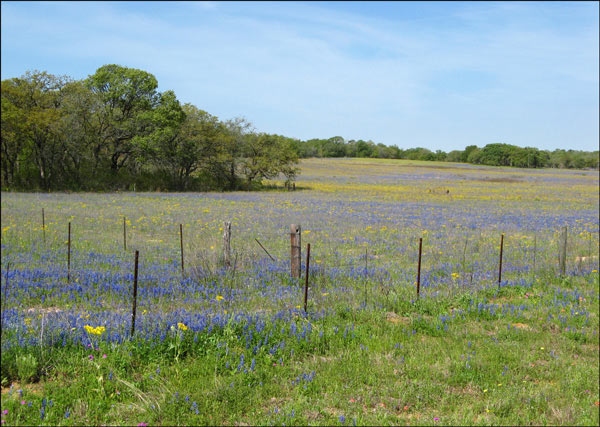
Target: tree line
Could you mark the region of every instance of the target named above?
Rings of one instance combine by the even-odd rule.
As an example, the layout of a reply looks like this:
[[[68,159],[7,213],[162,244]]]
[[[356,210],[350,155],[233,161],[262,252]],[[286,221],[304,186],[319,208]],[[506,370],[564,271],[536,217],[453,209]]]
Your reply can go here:
[[[283,174],[289,183],[293,181],[297,173],[298,156],[286,137],[255,132],[251,123],[241,117],[223,121],[191,104],[180,104],[173,91],[158,92],[157,79],[148,72],[116,65],[105,65],[86,79],[78,80],[36,71],[1,82],[1,184],[3,189],[104,191],[137,189],[142,190],[236,190],[258,188],[264,180]]]
[[[100,67],[94,74],[83,80],[36,71],[1,82],[1,185],[3,189],[28,190],[68,190],[83,191],[150,190],[199,191],[214,190],[246,190],[259,188],[264,180],[283,175],[287,183],[293,182],[298,174],[298,159],[312,157],[351,157],[446,161],[498,166],[576,168],[598,168],[598,151],[591,152],[564,150],[549,151],[498,143],[479,147],[473,145],[446,153],[440,150],[433,152],[425,148],[402,149],[371,141],[347,140],[339,136],[326,139],[312,139],[305,141],[280,135],[257,132],[249,121],[240,117],[223,121],[191,104],[181,104],[173,91],[158,92],[158,82],[151,73],[114,64]]]
[[[292,140],[292,144],[299,157],[303,158],[314,157],[349,157],[372,158],[401,159],[429,161],[436,161],[457,162],[496,166],[509,166],[523,168],[572,168],[583,169],[587,168],[598,169],[599,163],[599,151],[588,152],[584,151],[557,149],[553,151],[541,150],[531,147],[524,148],[504,143],[496,143],[488,144],[481,148],[474,145],[467,146],[464,150],[454,150],[447,153],[441,150],[432,151],[421,147],[405,149],[400,149],[395,145],[389,146],[371,141],[357,140],[345,141],[340,135],[327,139],[313,139],[306,141]]]

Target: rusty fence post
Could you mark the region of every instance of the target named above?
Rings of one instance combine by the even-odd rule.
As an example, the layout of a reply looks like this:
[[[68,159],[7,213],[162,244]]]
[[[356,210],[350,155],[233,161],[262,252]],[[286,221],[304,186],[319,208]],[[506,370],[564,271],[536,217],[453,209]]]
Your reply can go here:
[[[420,238],[419,241],[419,247],[418,262],[417,281],[417,298],[419,298],[420,294],[420,279],[421,267],[422,247],[422,238]]]
[[[181,260],[181,265],[182,275],[184,275],[184,258],[183,245],[182,228],[182,224],[179,224],[180,234],[180,242]]]
[[[501,237],[500,255],[499,258],[499,268],[498,283],[498,287],[500,288],[502,273],[502,268],[503,252],[503,248],[504,234],[502,234]]]
[[[308,293],[309,273],[310,249],[310,242],[307,246],[306,264],[305,281],[304,302],[304,312],[307,313],[307,297]]]
[[[67,275],[67,281],[69,284],[70,280],[70,268],[71,248],[71,224],[69,221],[68,226],[68,253],[67,266],[68,270]]]
[[[131,328],[131,337],[133,337],[135,329],[136,310],[137,296],[138,273],[138,264],[139,252],[137,249],[135,252],[134,274],[133,293],[132,317]]]
[[[291,252],[291,274],[292,278],[300,278],[301,272],[301,226],[297,225],[291,224],[290,230]]]

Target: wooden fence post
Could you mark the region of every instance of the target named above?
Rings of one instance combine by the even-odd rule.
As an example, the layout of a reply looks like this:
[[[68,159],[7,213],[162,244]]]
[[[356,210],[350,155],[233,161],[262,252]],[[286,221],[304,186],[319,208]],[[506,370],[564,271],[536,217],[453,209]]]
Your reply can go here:
[[[291,224],[290,230],[291,246],[291,276],[294,278],[299,278],[301,273],[301,226],[297,225]]]
[[[138,263],[139,251],[136,249],[135,254],[134,274],[133,293],[132,318],[131,329],[131,337],[133,337],[135,329],[136,308],[137,296],[138,271]]]
[[[566,260],[567,252],[566,254],[567,248],[567,229],[566,225],[563,229],[561,239],[559,251],[559,261],[560,273],[563,277],[566,273]]]
[[[223,235],[224,245],[224,263],[226,267],[230,267],[231,263],[230,243],[231,233],[231,222],[229,221],[225,221],[224,224],[224,231]]]

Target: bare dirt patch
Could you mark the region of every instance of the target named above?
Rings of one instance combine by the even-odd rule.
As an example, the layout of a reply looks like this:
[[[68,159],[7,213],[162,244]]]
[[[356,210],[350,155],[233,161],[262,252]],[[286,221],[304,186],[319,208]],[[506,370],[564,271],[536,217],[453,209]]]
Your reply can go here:
[[[409,317],[404,317],[400,316],[393,312],[387,312],[386,315],[386,321],[396,324],[401,324],[406,325],[410,324],[411,320]]]

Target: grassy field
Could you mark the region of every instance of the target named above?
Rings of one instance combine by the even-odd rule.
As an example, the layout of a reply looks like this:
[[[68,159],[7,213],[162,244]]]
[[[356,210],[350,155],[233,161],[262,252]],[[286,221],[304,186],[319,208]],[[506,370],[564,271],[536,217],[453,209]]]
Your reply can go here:
[[[433,425],[597,425],[599,421],[599,284],[598,265],[599,179],[597,171],[527,170],[445,163],[358,159],[310,159],[302,162],[296,192],[284,191],[277,180],[264,192],[167,194],[163,193],[49,194],[1,193],[2,283],[2,425]],[[308,311],[303,310],[303,280],[289,278],[290,225],[301,224],[302,258],[311,243]],[[130,336],[134,250],[140,253],[138,298],[135,336]],[[232,268],[223,266],[223,221],[232,221]],[[561,230],[568,229],[566,275],[560,275],[558,259]],[[419,239],[423,238],[420,298],[415,298]],[[72,222],[71,273],[67,282],[67,223]],[[497,284],[501,234],[504,238],[502,280]],[[185,273],[181,272],[179,223],[183,230]],[[127,250],[123,246],[123,217],[127,227]],[[261,249],[255,238],[268,250],[273,260]]]

